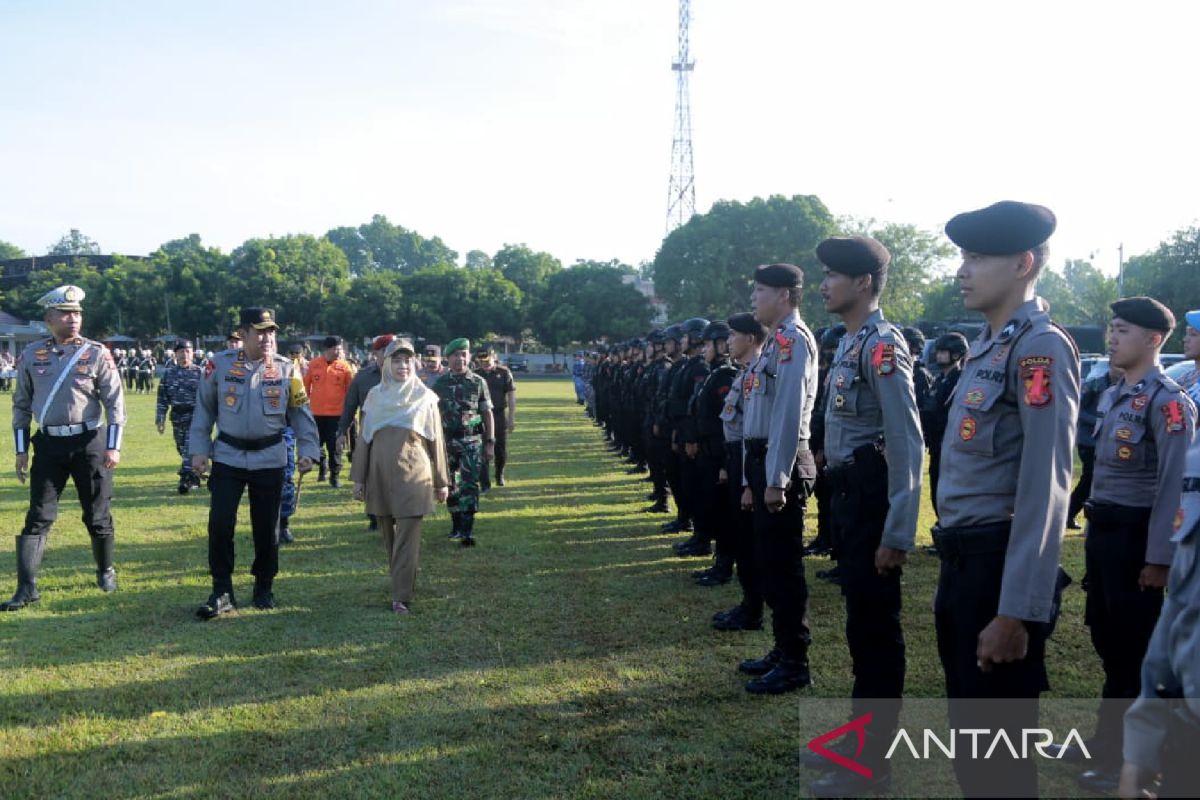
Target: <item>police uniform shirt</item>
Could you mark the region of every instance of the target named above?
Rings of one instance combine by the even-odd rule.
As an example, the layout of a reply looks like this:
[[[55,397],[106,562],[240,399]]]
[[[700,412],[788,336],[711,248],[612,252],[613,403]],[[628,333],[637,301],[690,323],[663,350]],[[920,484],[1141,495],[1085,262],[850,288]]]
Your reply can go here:
[[[1124,761],[1157,772],[1172,710],[1165,700],[1159,699],[1158,690],[1161,686],[1168,695],[1181,696],[1192,720],[1200,720],[1200,561],[1197,550],[1200,545],[1200,441],[1192,441],[1185,462],[1183,490],[1172,542],[1175,548],[1169,575],[1166,596],[1142,666],[1142,687],[1138,698],[1126,713],[1124,731]]]
[[[723,427],[724,440],[728,443],[741,442],[743,438],[743,425],[744,403],[742,395],[744,382],[749,370],[745,368],[741,368],[737,373],[732,382],[720,415]]]
[[[109,350],[100,342],[78,337],[61,345],[53,338],[39,340],[30,344],[22,351],[16,366],[17,378],[14,390],[12,424],[17,437],[17,453],[27,452],[30,421],[37,421],[40,427],[85,424],[92,428],[99,427],[102,406],[108,423],[107,449],[120,449],[121,429],[126,420],[122,382]],[[43,417],[43,408],[60,376],[69,365],[71,372],[65,375]]]
[[[515,392],[515,385],[512,373],[508,368],[501,364],[497,364],[489,370],[480,370],[478,374],[484,379],[488,386],[490,398],[495,412],[506,412],[508,402],[507,395],[511,392]]]
[[[949,528],[1011,522],[998,614],[1042,623],[1050,620],[1070,490],[1080,386],[1078,353],[1068,335],[1052,323],[1042,300],[1038,297],[1020,306],[1011,320],[994,338],[987,327],[970,347],[951,405],[941,449],[941,470],[937,502],[942,527]]]
[[[1093,501],[1137,508],[1152,508],[1146,556],[1146,563],[1165,565],[1171,562],[1173,526],[1179,502],[1187,451],[1194,437],[1196,408],[1182,388],[1156,368],[1131,387],[1122,381],[1109,387],[1100,398],[1095,429],[1096,458],[1091,497]]]
[[[241,440],[256,440],[274,436],[290,426],[294,431],[299,455],[317,461],[320,455],[316,425],[305,396],[300,378],[290,360],[277,354],[253,363],[240,348],[216,354],[207,364],[200,384],[188,441],[191,456],[201,455],[232,467],[250,470],[285,467],[287,459],[286,446],[282,440],[260,450],[243,450],[211,437],[214,422],[218,431]]]
[[[850,462],[856,448],[876,443],[882,434],[886,446],[889,509],[881,541],[883,546],[906,551],[913,548],[920,502],[921,470],[924,447],[913,386],[913,364],[903,335],[876,310],[866,320],[856,336],[844,336],[838,345],[830,371],[825,413],[824,453],[827,464],[836,467]]]
[[[750,365],[743,389],[744,405],[743,428],[744,439],[767,439],[766,475],[768,487],[784,489],[788,486],[801,441],[808,442],[812,411],[814,407],[818,376],[817,346],[814,337],[794,309],[767,340],[759,357]],[[744,485],[749,485],[748,479],[744,478]]]
[[[203,371],[201,367],[194,365],[185,368],[175,364],[167,369],[159,385],[156,403],[156,422],[164,422],[169,409],[176,407],[181,407],[190,411],[194,407],[199,384]]]

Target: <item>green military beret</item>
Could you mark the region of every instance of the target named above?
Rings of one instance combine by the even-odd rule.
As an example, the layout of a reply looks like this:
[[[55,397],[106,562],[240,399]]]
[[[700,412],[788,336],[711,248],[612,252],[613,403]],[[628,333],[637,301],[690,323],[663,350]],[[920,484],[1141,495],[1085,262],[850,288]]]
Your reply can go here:
[[[444,355],[448,357],[454,353],[461,350],[465,350],[469,352],[471,347],[469,339],[461,337],[452,340],[447,344],[444,350]]]

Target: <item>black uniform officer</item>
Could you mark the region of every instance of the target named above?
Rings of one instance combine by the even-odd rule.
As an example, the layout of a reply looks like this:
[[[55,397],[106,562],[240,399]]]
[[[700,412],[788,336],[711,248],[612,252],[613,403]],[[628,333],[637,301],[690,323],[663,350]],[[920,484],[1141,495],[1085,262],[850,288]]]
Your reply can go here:
[[[53,289],[38,300],[52,336],[29,344],[18,358],[12,417],[16,448],[15,472],[19,481],[25,483],[30,444],[34,451],[30,477],[30,504],[21,534],[16,539],[18,586],[13,598],[0,604],[0,610],[16,611],[39,599],[36,581],[48,534],[58,514],[58,500],[69,476],[77,490],[96,563],[98,586],[107,593],[118,588],[113,564],[114,530],[110,509],[113,469],[119,464],[122,427],[125,422],[124,397],[120,377],[109,351],[99,342],[79,337],[85,291],[70,284]],[[30,421],[36,421],[40,428],[30,439]],[[107,428],[102,430],[101,409],[107,418]]]
[[[709,322],[702,333],[703,355],[709,370],[690,402],[689,415],[683,431],[685,455],[696,463],[697,475],[697,516],[705,521],[702,528],[710,531],[716,543],[714,566],[694,575],[696,582],[703,586],[715,586],[729,582],[733,575],[736,532],[727,498],[724,431],[721,416],[737,370],[728,354],[729,325],[723,321]]]
[[[704,357],[702,335],[710,321],[702,318],[691,318],[682,323],[683,337],[681,345],[685,355],[683,366],[675,375],[670,389],[669,408],[674,429],[672,448],[679,466],[679,491],[676,496],[677,503],[683,503],[685,517],[693,523],[693,536],[672,546],[674,551],[680,557],[710,555],[713,535],[712,523],[696,514],[701,484],[698,464],[686,454],[686,431],[691,411],[691,399],[708,374],[709,367]]]
[[[655,425],[657,414],[657,399],[660,387],[669,369],[671,362],[665,351],[667,346],[664,331],[656,328],[647,335],[648,362],[642,376],[639,392],[643,415],[642,426],[644,445],[652,490],[648,498],[654,503],[643,511],[650,513],[668,513],[665,465],[665,455],[670,452],[669,448],[655,432]]]
[[[819,349],[819,363],[818,392],[810,425],[810,446],[814,453],[818,471],[814,492],[817,504],[817,537],[806,547],[805,555],[826,555],[832,553],[833,541],[831,532],[830,507],[831,494],[827,478],[824,474],[824,454],[825,410],[828,394],[829,373],[837,347],[846,332],[845,326],[840,323],[821,330],[817,337]]]
[[[929,457],[928,466],[931,500],[936,516],[937,510],[936,498],[940,471],[941,448],[946,429],[950,402],[962,371],[962,362],[968,350],[968,343],[962,334],[952,332],[939,336],[935,342],[935,357],[938,373],[921,409],[922,428]]]
[[[776,694],[811,685],[807,653],[811,638],[806,618],[808,594],[803,565],[804,507],[815,483],[816,466],[808,441],[811,416],[817,388],[817,350],[814,337],[799,316],[803,272],[792,264],[772,264],[756,269],[751,301],[755,318],[769,329],[770,337],[745,378],[743,429],[745,450],[742,507],[753,511],[756,554],[763,595],[772,612],[774,647],[765,657],[741,662],[739,670],[757,676],[746,684],[747,692]]]
[[[216,354],[208,363],[199,389],[189,440],[193,470],[202,475],[207,472],[210,456],[214,464],[209,482],[211,497],[208,531],[212,594],[196,614],[203,619],[211,619],[236,608],[232,580],[234,565],[234,534],[242,494],[248,490],[255,557],[251,570],[255,578],[253,605],[260,609],[274,608],[273,581],[278,569],[278,536],[286,454],[283,432],[289,426],[295,432],[299,456],[296,467],[305,474],[321,456],[317,430],[301,380],[291,361],[275,352],[276,322],[272,310],[260,307],[242,308],[239,321],[244,347]],[[215,442],[211,439],[214,423],[218,431]]]
[[[689,360],[685,351],[687,339],[681,324],[668,326],[665,332],[666,338],[675,348],[675,359],[668,370],[657,397],[657,432],[665,441],[666,450],[665,457],[667,484],[676,505],[676,518],[662,526],[661,531],[671,533],[692,530],[692,521],[683,494],[679,460],[674,443],[676,435],[672,393],[680,372],[685,368]]]
[[[507,436],[515,428],[516,388],[512,372],[495,358],[494,346],[489,343],[478,346],[474,352],[479,368],[477,372],[487,384],[492,401],[495,426],[494,456],[491,463],[485,461],[481,469],[481,491],[486,487],[490,487],[490,470],[494,462],[496,485],[502,487],[506,485],[507,445]]]

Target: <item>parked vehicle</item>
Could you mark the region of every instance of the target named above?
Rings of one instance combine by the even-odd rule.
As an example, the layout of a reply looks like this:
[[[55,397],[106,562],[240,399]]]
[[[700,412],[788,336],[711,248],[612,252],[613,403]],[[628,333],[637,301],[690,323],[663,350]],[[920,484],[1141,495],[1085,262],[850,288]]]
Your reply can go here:
[[[509,354],[505,360],[506,365],[512,372],[529,372],[529,364],[528,357],[523,354]]]

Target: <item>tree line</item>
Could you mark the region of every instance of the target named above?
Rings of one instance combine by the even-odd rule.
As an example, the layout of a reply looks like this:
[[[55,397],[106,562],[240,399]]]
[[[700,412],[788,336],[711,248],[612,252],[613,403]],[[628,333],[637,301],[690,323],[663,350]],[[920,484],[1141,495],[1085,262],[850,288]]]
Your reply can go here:
[[[35,271],[1,301],[15,316],[38,318],[37,298],[52,287],[70,282],[87,290],[88,330],[94,335],[122,333],[143,339],[164,333],[221,334],[232,324],[238,308],[251,303],[274,307],[287,334],[333,332],[349,337],[368,337],[385,330],[414,332],[435,342],[462,335],[478,339],[500,335],[535,341],[556,352],[577,343],[628,338],[646,333],[654,312],[649,302],[629,281],[632,275],[651,280],[671,319],[699,316],[717,318],[746,307],[753,267],[782,260],[800,265],[807,279],[802,314],[813,326],[831,322],[815,289],[822,275],[813,251],[820,239],[837,234],[871,234],[894,254],[882,305],[888,317],[899,323],[966,321],[976,318],[963,307],[953,275],[957,253],[943,235],[908,224],[834,216],[817,196],[774,196],[747,201],[720,201],[665,237],[653,261],[635,267],[615,260],[581,260],[567,267],[553,255],[512,243],[491,254],[472,249],[459,267],[457,253],[438,237],[427,238],[377,215],[358,227],[336,227],[320,237],[304,234],[250,239],[229,253],[205,245],[197,234],[164,243],[146,258],[115,257],[111,267],[100,271],[85,258],[100,253],[98,244],[74,229],[48,250],[53,266]],[[1177,231],[1151,252],[1131,257],[1125,267],[1124,294],[1150,294],[1167,304],[1178,316],[1200,304],[1200,227]],[[1068,325],[1105,325],[1118,283],[1084,260],[1054,261],[1039,280],[1039,293],[1050,302],[1055,319]],[[0,259],[23,257],[19,249],[0,241]]]

